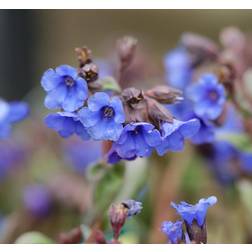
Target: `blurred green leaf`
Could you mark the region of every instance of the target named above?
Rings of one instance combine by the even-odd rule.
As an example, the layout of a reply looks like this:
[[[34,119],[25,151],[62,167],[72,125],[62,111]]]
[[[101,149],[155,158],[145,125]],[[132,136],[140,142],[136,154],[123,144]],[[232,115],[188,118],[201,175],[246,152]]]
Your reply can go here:
[[[104,90],[112,90],[110,91],[120,92],[121,90],[120,86],[119,85],[113,77],[105,77],[104,79],[100,80],[100,81],[102,85]]]
[[[28,232],[21,235],[15,242],[17,244],[51,244],[56,243],[48,237],[43,234],[42,233],[33,231],[34,232]]]
[[[218,135],[218,140],[226,141],[232,144],[237,148],[242,151],[246,151],[251,152],[252,150],[252,143],[250,138],[246,133],[236,134],[226,133],[224,134],[225,133]]]
[[[252,216],[252,183],[249,181],[243,180],[238,183],[238,188],[240,193],[240,197],[243,204],[248,212],[249,215]]]
[[[107,166],[107,164],[101,162],[97,162],[99,163],[91,164],[87,169],[87,171],[86,176],[88,180],[93,181],[99,179],[101,177],[102,177],[106,170]]]
[[[123,184],[123,180],[125,171],[125,167],[123,162],[120,163],[107,168],[108,169],[104,175],[100,180],[96,186],[94,196],[95,203],[96,205],[99,210],[103,210],[107,209],[112,202],[120,191],[121,188]]]

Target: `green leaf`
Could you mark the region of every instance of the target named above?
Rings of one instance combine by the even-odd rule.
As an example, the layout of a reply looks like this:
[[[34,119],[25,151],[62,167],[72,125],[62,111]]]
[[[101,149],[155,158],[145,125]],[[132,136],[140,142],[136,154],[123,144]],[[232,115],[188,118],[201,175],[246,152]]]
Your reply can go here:
[[[112,90],[110,91],[120,92],[121,90],[120,86],[119,85],[113,77],[105,77],[104,79],[100,80],[100,81],[102,85],[104,90]]]
[[[250,137],[245,133],[237,134],[226,133],[224,134],[220,134],[217,136],[218,140],[226,141],[232,144],[237,148],[242,151],[252,152],[252,145]]]
[[[123,183],[125,168],[122,162],[120,163],[112,166],[108,168],[107,172],[104,175],[100,180],[97,185],[95,189],[94,198],[96,206],[99,211],[104,210],[106,210],[113,201],[117,194],[119,193]]]
[[[106,170],[108,165],[107,164],[102,162],[97,162],[99,163],[91,164],[92,165],[88,166],[86,176],[88,180],[92,182],[93,181],[97,180],[103,176]]]
[[[50,238],[39,232],[31,231],[33,232],[28,232],[21,235],[15,242],[17,244],[53,244],[54,242]]]

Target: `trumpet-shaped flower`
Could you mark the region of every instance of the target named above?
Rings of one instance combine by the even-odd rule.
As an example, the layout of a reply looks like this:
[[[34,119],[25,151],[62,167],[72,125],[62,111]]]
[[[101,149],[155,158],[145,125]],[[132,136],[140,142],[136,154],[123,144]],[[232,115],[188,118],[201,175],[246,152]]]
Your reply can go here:
[[[88,96],[88,89],[86,81],[78,75],[77,69],[67,65],[62,65],[54,69],[48,69],[43,75],[41,80],[41,84],[44,89],[47,93],[47,95],[44,102],[46,107],[49,109],[62,109],[67,112],[71,112],[75,111],[84,105],[84,103]]]
[[[85,128],[79,120],[78,116],[76,113],[64,112],[59,112],[57,113],[48,115],[45,119],[46,124],[49,128],[53,129],[59,133],[59,135],[65,138],[69,137],[74,134],[78,135],[79,136],[84,140],[88,140],[90,138]]]
[[[163,155],[168,151],[180,151],[183,149],[184,143],[185,138],[189,138],[196,134],[198,132],[200,125],[199,121],[197,119],[193,119],[186,121],[185,122],[174,119],[172,124],[167,122],[162,125],[161,133],[162,139],[161,144],[155,147],[159,155]]]
[[[121,100],[117,97],[110,98],[109,95],[103,92],[98,92],[91,96],[88,100],[88,107],[85,107],[79,111],[80,120],[86,128],[92,139],[97,140],[109,140],[116,141],[120,136],[122,132],[123,128],[123,124],[125,120],[125,116]]]
[[[171,206],[176,209],[177,212],[181,217],[187,224],[192,225],[194,219],[201,228],[205,222],[207,212],[208,208],[212,206],[217,203],[217,198],[214,196],[212,196],[206,199],[200,199],[198,203],[194,205],[188,203],[183,201],[178,204],[174,204],[172,201]]]

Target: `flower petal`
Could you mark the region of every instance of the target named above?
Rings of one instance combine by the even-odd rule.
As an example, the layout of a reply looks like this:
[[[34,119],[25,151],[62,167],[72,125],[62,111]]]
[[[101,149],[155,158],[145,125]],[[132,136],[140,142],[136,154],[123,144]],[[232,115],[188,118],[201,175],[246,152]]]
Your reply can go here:
[[[45,91],[50,91],[57,87],[62,81],[62,77],[57,74],[53,69],[48,69],[43,75],[41,79],[41,84]]]

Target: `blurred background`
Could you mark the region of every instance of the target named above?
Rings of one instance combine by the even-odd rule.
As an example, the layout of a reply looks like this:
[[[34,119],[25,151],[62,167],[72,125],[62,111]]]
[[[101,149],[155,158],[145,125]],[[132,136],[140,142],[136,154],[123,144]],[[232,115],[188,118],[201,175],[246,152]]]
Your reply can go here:
[[[106,57],[109,50],[113,49],[116,39],[124,35],[134,35],[139,39],[140,45],[144,45],[161,66],[164,53],[175,46],[182,32],[189,31],[198,33],[208,36],[217,41],[219,32],[225,27],[235,25],[245,32],[250,32],[252,19],[251,11],[247,10],[228,11],[222,10],[118,10],[36,10],[28,11],[20,10],[0,10],[0,27],[1,31],[0,46],[1,59],[0,64],[0,90],[1,96],[7,99],[14,99],[21,98],[29,92],[33,87],[38,86],[42,72],[49,67],[53,67],[65,63],[72,65],[76,64],[74,48],[79,46],[86,45],[93,49],[94,56],[99,57]]]
[[[92,209],[102,209],[101,215],[106,217],[108,205],[113,201],[104,194],[98,195],[96,203],[103,198],[108,201],[101,206],[93,205],[91,198],[91,189],[84,176],[85,168],[92,162],[101,159],[101,147],[99,143],[84,143],[77,139],[62,140],[55,132],[47,129],[43,123],[43,116],[48,112],[43,106],[44,92],[40,86],[40,78],[45,70],[63,64],[78,66],[74,49],[85,45],[91,48],[96,59],[114,61],[114,48],[117,39],[125,35],[134,35],[139,41],[140,66],[144,62],[150,63],[144,73],[146,85],[151,85],[147,79],[156,79],[161,83],[164,75],[163,60],[165,53],[176,46],[181,34],[186,31],[198,33],[218,41],[219,32],[226,26],[236,26],[245,32],[252,32],[252,12],[245,10],[234,11],[216,10],[212,11],[204,10],[34,10],[0,10],[0,97],[9,100],[25,100],[31,105],[31,117],[18,126],[8,143],[4,143],[0,155],[0,207],[0,242],[12,243],[22,234],[28,231],[39,231],[46,234],[45,242],[58,242],[60,232],[67,232],[81,223],[88,225],[94,217],[92,213]],[[107,178],[109,187],[120,185],[123,189],[120,195],[112,199],[119,199],[134,195],[145,202],[145,213],[131,221],[126,227],[122,238],[124,242],[159,243],[167,241],[159,229],[161,221],[176,219],[175,212],[168,206],[171,200],[177,201],[181,199],[195,202],[202,197],[217,195],[220,203],[212,211],[209,216],[208,236],[211,243],[249,243],[252,239],[252,225],[247,224],[251,221],[252,206],[248,201],[252,195],[251,183],[246,182],[237,186],[225,186],[217,181],[201,159],[196,158],[193,149],[188,145],[183,153],[172,154],[170,159],[157,159],[147,165],[146,160],[138,160],[134,163],[128,162],[124,181],[121,186],[120,174]],[[158,188],[149,189],[144,186],[151,176],[157,181],[163,177]],[[107,220],[99,223],[105,230],[109,230]],[[146,191],[150,190],[152,199],[146,199]],[[164,198],[158,198],[159,191],[163,192]],[[169,172],[163,171],[164,166],[169,166]],[[5,167],[13,167],[7,173]],[[107,236],[111,237],[111,231],[107,231]],[[152,172],[158,167],[159,173]]]

